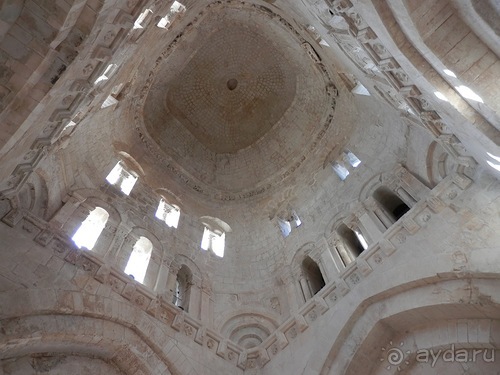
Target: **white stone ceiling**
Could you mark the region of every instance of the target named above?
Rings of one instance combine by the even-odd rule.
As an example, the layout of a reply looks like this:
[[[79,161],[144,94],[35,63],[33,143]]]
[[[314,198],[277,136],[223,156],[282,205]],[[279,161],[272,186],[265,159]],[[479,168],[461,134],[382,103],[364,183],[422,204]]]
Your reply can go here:
[[[144,99],[144,107],[135,109],[145,117],[138,121],[138,127],[149,134],[146,147],[157,152],[157,159],[163,159],[164,170],[205,198],[228,202],[257,196],[275,189],[307,160],[330,128],[331,141],[342,125],[333,121],[337,92],[330,73],[313,46],[286,20],[268,8],[240,3],[213,4],[202,11],[175,40],[161,51],[156,62],[143,85],[139,83],[131,90],[138,90]]]

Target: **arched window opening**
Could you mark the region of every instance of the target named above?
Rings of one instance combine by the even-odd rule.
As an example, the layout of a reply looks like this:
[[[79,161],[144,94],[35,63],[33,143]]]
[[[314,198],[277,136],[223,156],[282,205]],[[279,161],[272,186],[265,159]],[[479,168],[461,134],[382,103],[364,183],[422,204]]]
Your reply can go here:
[[[104,228],[109,217],[109,215],[107,211],[100,207],[96,207],[95,209],[91,211],[87,218],[84,220],[79,228],[75,233],[72,238],[75,244],[80,248],[87,248],[88,250],[92,250],[96,243],[101,233]]]
[[[292,211],[292,212],[288,214],[291,216],[286,219],[282,219],[281,217],[278,217],[278,224],[282,233],[282,234],[285,238],[290,234],[292,230],[299,227],[302,223],[301,219],[299,217],[296,212],[297,211]]]
[[[373,195],[374,199],[378,201],[385,210],[391,215],[394,222],[398,221],[403,215],[411,209],[396,195],[396,194],[386,187],[382,186],[376,190]]]
[[[219,218],[207,216],[204,216],[199,218],[204,226],[204,231],[201,243],[201,248],[204,250],[211,250],[216,255],[221,258],[224,256],[225,248],[225,234],[232,231],[231,227],[226,223]]]
[[[109,107],[118,103],[118,101],[114,96],[110,95],[108,95],[108,96],[102,104],[101,107],[101,109]]]
[[[295,228],[299,227],[302,223],[299,217],[295,211],[292,211],[291,217],[290,220],[293,224],[294,223]]]
[[[173,304],[185,311],[188,311],[191,288],[192,282],[192,274],[190,270],[186,265],[182,265],[177,274],[175,291],[173,297]]]
[[[332,167],[334,171],[341,180],[344,181],[347,177],[349,174],[349,172],[346,167],[342,164],[338,162],[335,162],[332,166]]]
[[[168,204],[164,199],[161,199],[157,210],[155,216],[166,223],[167,226],[177,228],[180,217],[180,210],[177,206]]]
[[[356,168],[361,164],[361,160],[352,152],[349,150],[345,150],[344,153],[344,157],[347,162],[353,167]]]
[[[150,9],[145,9],[138,17],[135,21],[134,24],[133,29],[142,29],[143,27],[143,23],[145,23],[145,20],[154,12]]]
[[[213,231],[206,227],[205,226],[201,246],[202,250],[209,250],[213,251],[216,256],[222,257],[224,256],[225,240],[225,233],[218,230]]]
[[[302,268],[310,289],[311,295],[315,295],[317,293],[325,286],[325,282],[323,276],[317,263],[308,256],[302,261]]]
[[[363,96],[371,96],[370,92],[368,90],[361,82],[357,81],[356,84],[356,86],[350,91],[354,94],[360,95]]]
[[[111,171],[106,178],[107,181],[121,190],[124,194],[129,195],[138,178],[135,173],[126,169],[120,160]]]
[[[151,256],[153,248],[153,245],[151,241],[145,237],[141,236],[134,246],[131,254],[127,264],[124,271],[127,274],[133,277],[137,282],[143,283],[144,281]]]
[[[289,221],[279,218],[278,219],[278,223],[283,236],[286,238],[291,232],[291,224]]]
[[[174,1],[167,14],[165,17],[161,18],[157,25],[158,27],[167,29],[171,24],[178,16],[180,14],[185,12],[186,11],[186,7],[178,1]]]
[[[95,85],[103,81],[105,81],[109,79],[117,70],[118,66],[115,64],[109,64],[103,74],[97,78],[93,85]]]
[[[355,258],[357,257],[368,247],[366,241],[360,232],[355,232],[348,227],[344,224],[342,224],[338,227],[337,232],[342,239],[344,244],[354,257]],[[360,242],[362,238],[363,242]],[[350,262],[346,262],[347,264]]]

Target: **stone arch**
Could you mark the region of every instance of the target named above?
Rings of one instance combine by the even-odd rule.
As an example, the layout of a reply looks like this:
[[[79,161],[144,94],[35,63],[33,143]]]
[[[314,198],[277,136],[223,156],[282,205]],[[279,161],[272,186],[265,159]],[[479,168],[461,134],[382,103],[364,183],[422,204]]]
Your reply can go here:
[[[373,197],[379,204],[386,213],[389,213],[391,219],[395,222],[399,220],[405,213],[409,211],[410,207],[394,192],[384,185],[380,185],[373,193]]]
[[[137,358],[145,364],[150,360],[153,368],[149,373],[163,375],[167,370],[173,375],[194,375],[199,374],[186,356],[178,346],[169,344],[174,334],[167,326],[126,301],[119,301],[84,292],[60,288],[56,291],[41,289],[28,289],[9,292],[0,294],[0,305],[7,307],[2,310],[2,327],[7,327],[7,323],[12,322],[12,331],[26,335],[32,335],[39,342],[43,332],[53,332],[55,340],[62,338],[66,333],[61,334],[61,327],[65,327],[64,332],[69,332],[68,336],[78,340],[78,335],[83,343],[97,348],[99,340],[95,341],[90,338],[101,335],[105,329],[106,337],[112,337],[110,346],[122,345],[126,347],[130,340],[140,346],[137,353],[122,352],[119,360],[128,361],[123,356],[129,355],[133,358]],[[27,324],[24,332],[19,330],[20,324],[24,321],[33,321],[40,317],[48,324]],[[57,323],[58,320],[68,319],[79,322],[88,322],[83,330],[79,324]],[[3,335],[0,339],[5,344],[14,342],[7,335]],[[18,340],[18,344],[23,345],[24,340]],[[29,332],[29,327],[33,327],[33,332]],[[78,301],[85,301],[82,306]],[[20,303],[11,303],[16,300]],[[171,348],[166,351],[162,348]]]
[[[176,283],[173,295],[172,303],[181,309],[185,311],[189,311],[190,306],[190,302],[193,283],[193,275],[190,269],[184,264],[180,266],[180,267],[176,275]]]
[[[49,352],[51,357],[59,357],[73,355],[90,358],[96,358],[112,364],[122,375],[132,375],[140,371],[150,374],[161,374],[165,372],[171,374],[168,367],[146,342],[138,335],[129,328],[118,323],[102,319],[73,315],[33,315],[22,318],[2,320],[2,325],[8,333],[4,339],[9,342],[7,350],[3,352],[3,357],[15,358],[20,356],[45,354],[45,358],[51,358],[47,356]],[[46,370],[58,363],[49,363],[39,364]],[[61,332],[57,325],[65,326],[65,331]],[[22,326],[23,330],[19,335],[19,330]],[[127,332],[125,340],[124,332]]]
[[[387,0],[371,0],[384,25],[395,25],[386,29],[395,45],[410,62],[422,75],[424,79],[438,91],[445,95],[448,100],[460,114],[473,124],[480,133],[490,139],[497,147],[500,143],[500,137],[497,130],[493,124],[498,120],[492,121],[490,113],[485,113],[477,112],[477,105],[474,109],[470,104],[472,102],[464,100],[447,81],[449,79],[443,71],[446,68],[441,60],[420,41],[415,38],[409,40],[406,33],[396,19]],[[413,30],[409,31],[411,35],[418,35],[419,33],[412,22],[406,22],[405,26],[412,26]],[[398,0],[398,7],[406,12],[406,1]],[[434,68],[437,62],[441,69]],[[431,62],[426,59],[430,56],[432,57]],[[486,120],[483,115],[491,119]],[[421,49],[426,47],[427,51]]]
[[[337,245],[341,258],[346,266],[361,254],[365,249],[353,229],[349,227],[343,222],[336,227],[336,233],[339,239]]]
[[[124,163],[128,169],[132,170],[139,176],[144,178],[145,174],[144,170],[140,164],[133,156],[128,153],[124,151],[118,151],[118,154],[121,159]]]
[[[47,213],[48,205],[48,187],[45,178],[37,172],[33,172],[30,176],[26,184],[24,185],[30,185],[30,188],[34,190],[34,200],[29,210],[34,214],[40,217],[45,218]]]
[[[302,262],[302,267],[304,274],[309,286],[311,295],[314,295],[320,291],[325,285],[325,280],[319,267],[318,263],[308,256],[306,256]]]
[[[331,220],[328,226],[328,230],[325,234],[325,237],[331,247],[332,254],[336,260],[335,262],[340,269],[344,268],[356,259],[365,249],[359,240],[352,228],[352,224],[349,220],[353,221],[354,217],[352,214],[348,217],[344,216],[351,211],[355,211],[355,207],[350,206],[345,210],[338,210],[338,212]]]
[[[170,279],[171,302],[183,309],[188,311],[194,317],[198,319],[201,317],[202,303],[202,290],[207,289],[208,277],[202,273],[199,267],[193,260],[182,254],[176,254],[172,263],[170,270],[172,276]],[[179,299],[178,293],[182,293],[183,298]]]
[[[448,169],[447,167],[451,158],[449,156],[438,142],[434,141],[429,145],[427,152],[426,159],[426,163],[427,177],[433,187],[434,187],[443,179],[448,175]]]
[[[232,313],[221,320],[220,331],[223,335],[239,345],[247,349],[257,346],[263,342],[271,333],[275,331],[278,326],[277,320],[272,317],[269,313],[260,310],[252,309],[252,311],[246,309]]]
[[[174,262],[181,266],[186,265],[190,270],[193,274],[193,282],[198,283],[202,283],[207,281],[207,279],[202,273],[199,266],[193,260],[186,256],[182,254],[176,254],[174,257]]]
[[[301,264],[305,257],[315,248],[315,244],[312,242],[307,242],[301,246],[295,251],[292,259],[290,263],[292,269],[300,267]]]
[[[413,330],[423,330],[433,322],[439,322],[438,326],[454,319],[464,322],[480,319],[488,319],[500,322],[500,306],[499,279],[483,279],[484,275],[478,274],[466,279],[441,279],[434,277],[417,280],[373,296],[358,305],[350,314],[325,358],[320,374],[325,375],[341,373],[350,374],[381,374],[385,372],[373,372],[380,362],[381,350],[393,339],[399,339]],[[377,310],[377,319],[373,320],[369,317]],[[323,326],[326,335],[329,328]],[[344,356],[348,351],[351,356]],[[467,298],[462,292],[466,290]],[[500,332],[500,324],[496,329]],[[353,347],[352,342],[358,343]],[[380,350],[373,350],[376,346]],[[366,366],[367,362],[373,366]],[[485,300],[489,303],[480,303]]]
[[[463,362],[468,362],[476,373],[490,373],[495,367],[494,361],[500,347],[498,343],[494,338],[500,334],[500,317],[490,318],[478,315],[473,318],[464,319],[460,316],[469,310],[461,304],[447,306],[452,312],[450,317],[442,316],[430,322],[412,325],[411,330],[406,329],[397,321],[407,320],[419,315],[432,314],[436,312],[429,309],[416,309],[400,313],[376,324],[355,356],[346,371],[345,375],[368,374],[366,370],[359,368],[359,355],[366,350],[366,345],[376,340],[390,354],[384,354],[385,350],[380,350],[378,366],[373,364],[369,373],[375,375],[387,374],[388,367],[397,371],[397,366],[390,366],[388,355],[399,355],[402,351],[404,359],[400,365],[400,369],[408,373],[424,373],[432,368],[434,373],[461,373]],[[449,361],[456,355],[460,355],[461,359]],[[381,330],[386,330],[385,335]],[[463,361],[464,355],[467,360]]]
[[[372,224],[381,234],[390,227],[419,201],[427,197],[429,188],[423,183],[404,166],[397,164],[390,170],[372,177],[368,183],[366,183],[360,193],[360,200],[363,204],[366,214],[365,221],[370,220]]]
[[[325,284],[325,280],[327,279],[326,268],[321,262],[318,250],[313,242],[308,242],[300,247],[295,253],[291,263],[291,267],[295,282],[297,283],[296,290],[300,292],[298,298],[299,301],[305,302],[314,296]],[[313,254],[315,255],[313,260]]]
[[[376,190],[382,186],[385,186],[396,193],[407,203],[411,206],[422,197],[421,191],[427,191],[430,189],[422,183],[407,167],[400,164],[396,164],[388,168],[385,172],[375,175],[366,183],[364,185],[359,194],[359,201],[363,202],[371,198]],[[406,191],[406,195],[411,195],[408,198],[404,197],[399,193],[402,188]],[[408,192],[407,190],[414,185],[414,191]]]
[[[430,11],[422,12],[425,7],[423,3],[418,4],[407,0],[403,0],[402,2],[407,11],[412,24],[421,39],[413,38],[412,42],[433,66],[440,75],[444,77],[443,69],[439,69],[440,65],[453,72],[460,81],[449,86],[462,84],[470,88],[484,98],[493,98],[500,95],[500,89],[494,85],[490,85],[491,75],[495,69],[492,65],[498,62],[498,57],[483,40],[467,23],[453,1],[442,1]],[[487,103],[497,113],[500,108],[494,99]],[[467,48],[469,59],[463,59],[463,52],[465,46]],[[459,91],[466,100],[469,99]],[[483,2],[484,4],[488,4],[487,0]],[[473,103],[469,102],[477,110]]]

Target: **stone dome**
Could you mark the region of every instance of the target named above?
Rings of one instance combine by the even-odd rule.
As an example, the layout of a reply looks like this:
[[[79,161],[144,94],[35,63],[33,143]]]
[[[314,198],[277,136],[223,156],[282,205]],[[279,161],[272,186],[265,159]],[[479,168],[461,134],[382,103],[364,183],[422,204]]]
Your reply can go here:
[[[266,8],[251,5],[223,6],[219,4],[205,8],[198,19],[171,43],[161,49],[142,89],[143,107],[137,110],[143,114],[143,125],[155,147],[170,164],[170,168],[190,186],[210,199],[232,201],[261,194],[274,188],[309,157],[325,134],[325,128],[337,126],[339,132],[342,125],[332,121],[336,103],[336,90],[330,74],[313,48],[288,21]],[[287,147],[276,147],[284,143]]]

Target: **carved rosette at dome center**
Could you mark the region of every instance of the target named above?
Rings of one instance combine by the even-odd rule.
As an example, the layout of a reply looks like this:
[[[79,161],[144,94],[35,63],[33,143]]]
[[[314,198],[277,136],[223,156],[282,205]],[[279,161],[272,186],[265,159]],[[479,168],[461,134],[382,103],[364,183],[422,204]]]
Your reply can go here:
[[[328,72],[313,48],[289,22],[265,7],[233,2],[209,4],[192,22],[165,47],[144,81],[135,117],[138,131],[149,152],[163,168],[183,189],[187,187],[210,199],[230,201],[248,198],[271,191],[292,175],[310,156],[330,128],[334,112],[337,92]]]

